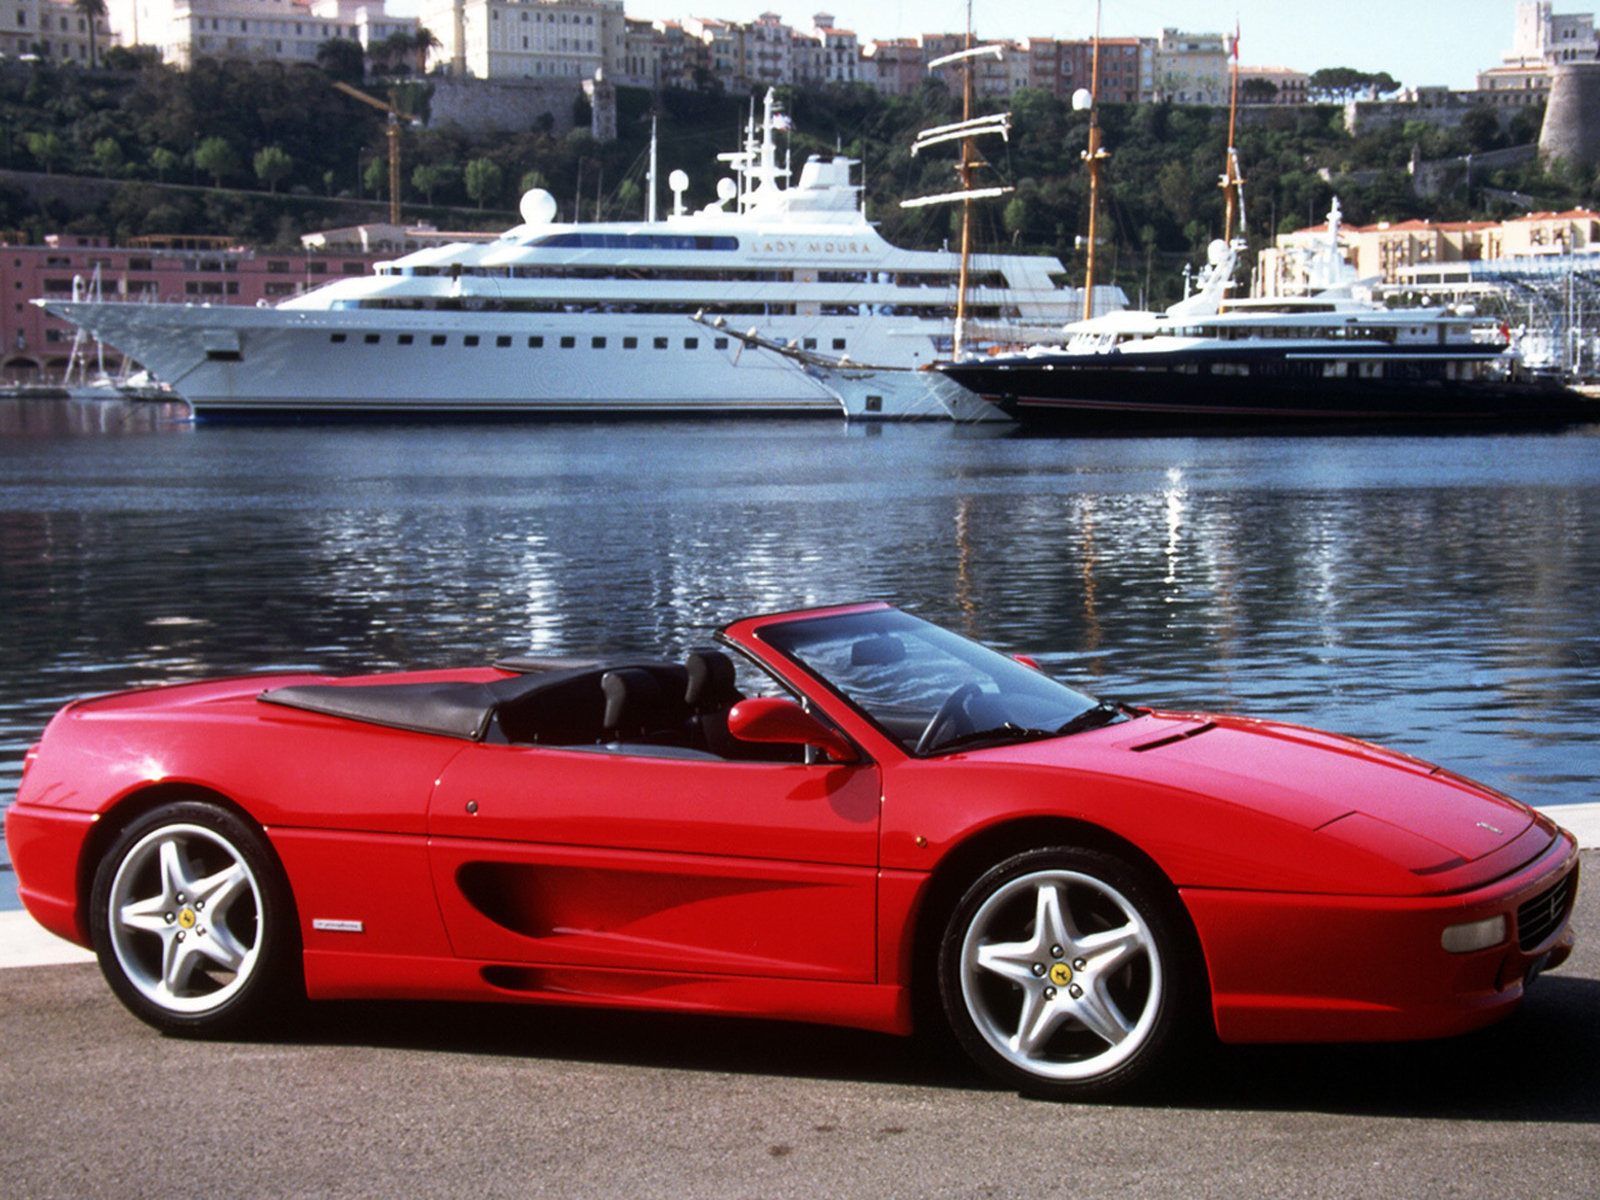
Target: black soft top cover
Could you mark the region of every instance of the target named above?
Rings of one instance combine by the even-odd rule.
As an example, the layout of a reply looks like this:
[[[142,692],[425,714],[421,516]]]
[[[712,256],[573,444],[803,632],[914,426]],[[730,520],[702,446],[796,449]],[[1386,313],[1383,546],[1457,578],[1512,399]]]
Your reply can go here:
[[[584,660],[568,659],[510,659],[495,666],[521,673],[488,683],[450,682],[291,685],[260,692],[259,701],[347,719],[427,734],[482,742],[495,725],[497,715],[507,740],[558,744],[595,736],[589,730],[599,731],[603,697],[598,682],[605,673],[629,667],[681,675],[685,668],[649,659]]]

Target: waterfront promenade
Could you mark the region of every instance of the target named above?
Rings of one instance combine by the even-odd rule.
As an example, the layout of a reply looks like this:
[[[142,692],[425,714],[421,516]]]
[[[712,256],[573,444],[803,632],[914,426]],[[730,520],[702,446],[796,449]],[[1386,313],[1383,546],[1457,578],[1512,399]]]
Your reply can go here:
[[[280,1041],[209,1042],[164,1038],[123,1010],[91,964],[0,971],[0,1124],[0,1184],[18,1200],[95,1196],[162,1197],[196,1193],[256,1197],[614,1197],[687,1200],[1021,1196],[1056,1191],[1158,1200],[1238,1200],[1242,1197],[1590,1198],[1600,1174],[1600,942],[1600,889],[1580,886],[1574,920],[1582,932],[1572,960],[1540,979],[1511,1019],[1475,1034],[1433,1042],[1369,1045],[1229,1047],[1209,1054],[1152,1103],[1107,1105],[1042,1104],[992,1086],[913,1040],[798,1025],[509,1006],[341,1004],[315,1005],[304,1025]],[[1583,870],[1593,878],[1600,852],[1586,851]]]

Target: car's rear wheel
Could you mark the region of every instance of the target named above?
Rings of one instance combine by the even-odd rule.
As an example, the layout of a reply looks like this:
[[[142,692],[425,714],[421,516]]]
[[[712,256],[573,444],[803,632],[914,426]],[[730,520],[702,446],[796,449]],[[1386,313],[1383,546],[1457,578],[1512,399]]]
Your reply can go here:
[[[1113,856],[1090,850],[1054,848],[1027,852],[994,866],[968,889],[949,921],[940,950],[938,973],[945,1013],[958,1040],[981,1068],[1025,1092],[1057,1098],[1103,1098],[1126,1092],[1170,1056],[1197,984],[1177,903],[1164,883]]]
[[[297,962],[298,933],[286,882],[262,835],[232,812],[212,804],[188,801],[160,807],[135,821],[117,837],[97,868],[91,895],[91,933],[101,969],[118,997],[139,1017],[164,1032],[205,1036],[238,1033],[262,1026],[301,992]]]

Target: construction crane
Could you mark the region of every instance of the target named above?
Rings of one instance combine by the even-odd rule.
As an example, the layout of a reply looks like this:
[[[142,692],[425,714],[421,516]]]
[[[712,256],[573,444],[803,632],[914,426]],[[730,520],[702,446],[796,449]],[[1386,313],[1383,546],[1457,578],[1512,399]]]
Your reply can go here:
[[[387,114],[386,128],[388,143],[389,187],[389,222],[398,227],[401,223],[400,198],[400,162],[399,139],[401,117],[415,124],[415,116],[397,107],[395,93],[390,93],[391,102],[387,103],[341,81],[333,81],[332,86],[344,93]]]

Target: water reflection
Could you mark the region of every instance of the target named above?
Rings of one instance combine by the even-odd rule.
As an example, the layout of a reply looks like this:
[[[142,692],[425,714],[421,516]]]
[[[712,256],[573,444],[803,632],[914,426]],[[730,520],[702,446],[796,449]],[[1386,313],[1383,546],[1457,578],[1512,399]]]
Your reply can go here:
[[[1586,435],[1487,438],[1044,440],[929,426],[868,431],[811,421],[794,423],[582,424],[446,428],[150,426],[143,436],[88,436],[78,427],[0,439],[0,796],[10,799],[24,751],[55,707],[71,695],[208,674],[286,667],[347,671],[485,660],[513,650],[687,651],[721,622],[750,612],[869,597],[889,598],[1005,649],[1026,649],[1091,691],[1155,703],[1276,714],[1387,742],[1544,804],[1591,800],[1600,762],[1589,736],[1599,716],[1600,438]]]

